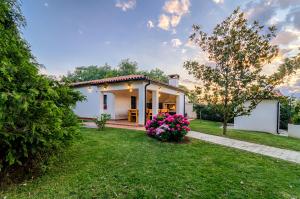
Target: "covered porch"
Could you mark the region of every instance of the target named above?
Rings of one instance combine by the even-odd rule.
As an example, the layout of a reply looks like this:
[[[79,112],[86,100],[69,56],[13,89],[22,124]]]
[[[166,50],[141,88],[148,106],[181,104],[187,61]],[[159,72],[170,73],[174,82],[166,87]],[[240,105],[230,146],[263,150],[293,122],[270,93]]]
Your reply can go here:
[[[151,119],[155,115],[159,113],[180,114],[184,114],[184,93],[177,90],[168,88],[161,85],[149,84],[142,82],[130,82],[120,85],[105,85],[100,88],[100,107],[101,113],[106,113],[111,115],[111,121],[108,122],[108,124],[115,125],[138,126],[143,126],[147,120]]]

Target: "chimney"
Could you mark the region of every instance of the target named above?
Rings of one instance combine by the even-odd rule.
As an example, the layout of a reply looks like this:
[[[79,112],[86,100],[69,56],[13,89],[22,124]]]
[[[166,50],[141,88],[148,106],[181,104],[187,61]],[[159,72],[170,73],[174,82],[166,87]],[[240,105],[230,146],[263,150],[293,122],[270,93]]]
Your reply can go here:
[[[180,86],[179,85],[179,75],[177,74],[171,74],[173,75],[169,75],[169,85],[176,87]]]

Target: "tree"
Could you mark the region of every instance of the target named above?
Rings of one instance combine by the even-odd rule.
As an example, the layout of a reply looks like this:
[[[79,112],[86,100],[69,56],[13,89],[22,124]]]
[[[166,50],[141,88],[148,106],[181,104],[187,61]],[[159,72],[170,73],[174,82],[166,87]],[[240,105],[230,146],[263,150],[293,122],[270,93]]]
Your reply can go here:
[[[168,81],[168,76],[164,73],[165,72],[159,69],[160,68],[156,68],[149,71],[149,72],[147,71],[141,72],[145,75],[151,78],[152,79],[167,83]]]
[[[108,64],[103,65],[105,66],[96,66],[96,65],[76,67],[75,71],[72,73],[68,73],[67,76],[63,77],[63,81],[64,80],[72,82],[87,81],[96,79],[100,79],[108,77],[116,76],[117,74],[117,70],[113,70]]]
[[[291,105],[291,119],[290,117],[291,121],[290,122],[297,125],[300,125],[300,100],[294,100]]]
[[[294,103],[296,99],[293,97],[282,97],[280,100],[280,129],[288,129],[288,123],[290,122],[291,118],[291,112],[292,106]]]
[[[274,74],[268,76],[263,74],[262,70],[265,64],[269,64],[278,54],[278,47],[270,43],[271,39],[275,37],[276,28],[274,26],[266,28],[262,26],[256,21],[249,25],[242,12],[237,8],[232,14],[221,23],[214,28],[211,36],[202,31],[199,25],[193,25],[194,32],[189,38],[204,51],[208,56],[210,63],[200,63],[192,60],[184,62],[184,67],[197,79],[203,81],[203,86],[198,86],[195,90],[199,101],[204,101],[209,104],[217,104],[221,105],[219,110],[223,115],[223,134],[226,134],[228,120],[234,117],[248,114],[264,99],[274,97],[273,90],[283,82],[284,77],[293,74],[299,67],[300,55],[285,60]],[[245,102],[249,102],[248,106]]]
[[[86,66],[76,67],[75,71],[71,73],[69,73],[61,79],[65,80],[63,81],[74,82],[86,81],[105,78],[119,76],[128,75],[139,74],[143,74],[153,79],[167,83],[168,81],[168,76],[161,70],[157,68],[153,69],[149,71],[143,71],[139,70],[137,62],[133,61],[128,60],[130,59],[125,59],[120,62],[120,63],[116,69],[113,68],[107,64],[103,66],[98,66],[94,65],[90,66]]]
[[[137,62],[133,61],[128,60],[130,59],[125,59],[123,60],[122,60],[118,67],[118,75],[121,76],[126,75],[137,74],[138,66],[137,67]]]
[[[0,179],[3,180],[3,177],[8,175],[1,175],[5,172],[10,171],[16,171],[16,166],[30,167],[34,167],[52,151],[67,143],[78,132],[78,128],[77,118],[73,112],[72,108],[78,100],[82,100],[83,98],[80,93],[72,90],[68,85],[39,74],[38,71],[40,66],[35,60],[28,45],[21,35],[19,29],[25,25],[25,21],[20,11],[19,4],[13,0],[2,0],[0,3],[0,64]]]

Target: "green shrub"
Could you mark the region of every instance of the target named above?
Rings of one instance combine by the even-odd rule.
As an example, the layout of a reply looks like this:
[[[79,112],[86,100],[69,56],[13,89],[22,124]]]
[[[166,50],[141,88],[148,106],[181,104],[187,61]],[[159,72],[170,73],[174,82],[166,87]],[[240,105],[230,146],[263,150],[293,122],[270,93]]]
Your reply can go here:
[[[111,119],[111,118],[110,114],[101,114],[95,121],[96,124],[98,128],[98,130],[104,130],[105,126],[107,121]]]
[[[146,134],[151,137],[158,139],[162,141],[167,141],[171,142],[176,141],[174,142],[179,142],[183,141],[184,138],[190,129],[189,126],[190,123],[187,118],[182,115],[178,114],[172,115],[168,114],[160,114],[153,116],[152,120],[148,120],[145,126],[146,130]]]
[[[293,99],[291,102],[291,121],[292,123],[297,125],[300,124],[300,100]]]
[[[292,118],[292,123],[298,125],[300,125],[300,113],[296,114],[294,114]]]
[[[289,98],[282,98],[280,101],[280,127],[278,128],[282,129],[286,129],[288,128],[288,124],[290,119],[290,110],[291,112],[290,102]]]
[[[17,3],[12,0],[0,1],[0,84],[0,179],[2,180],[5,173],[15,171],[22,166],[23,172],[30,171],[30,167],[35,167],[48,157],[52,152],[68,143],[78,132],[78,128],[77,119],[72,110],[77,101],[83,100],[81,94],[70,89],[68,85],[39,74],[39,65],[35,60],[30,51],[29,47],[20,34],[19,27],[25,23]]]
[[[210,120],[210,121],[223,122],[223,115],[219,110],[221,107],[217,105],[211,105],[213,104],[208,105],[200,104],[196,104],[195,103],[194,108],[195,113],[196,111],[197,119]],[[227,122],[232,123],[233,121],[233,120],[232,118]]]

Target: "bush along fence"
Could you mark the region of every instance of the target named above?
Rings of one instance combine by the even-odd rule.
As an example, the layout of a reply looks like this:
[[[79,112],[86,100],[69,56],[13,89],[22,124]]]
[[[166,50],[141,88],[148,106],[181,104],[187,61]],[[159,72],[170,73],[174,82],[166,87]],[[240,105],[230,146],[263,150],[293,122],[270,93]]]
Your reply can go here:
[[[195,104],[193,108],[196,113],[197,117],[197,119],[210,120],[210,121],[223,122],[223,115],[219,110],[221,107],[217,105],[209,105],[199,104]],[[233,118],[232,118],[227,122],[232,123],[233,123]]]
[[[185,136],[190,130],[189,125],[190,123],[187,118],[186,119],[183,115],[177,114],[173,115],[167,114],[159,114],[156,116],[154,116],[152,120],[147,121],[146,126],[145,125],[147,135],[162,141],[169,141],[169,142],[173,141],[178,142],[183,141],[183,140]]]

